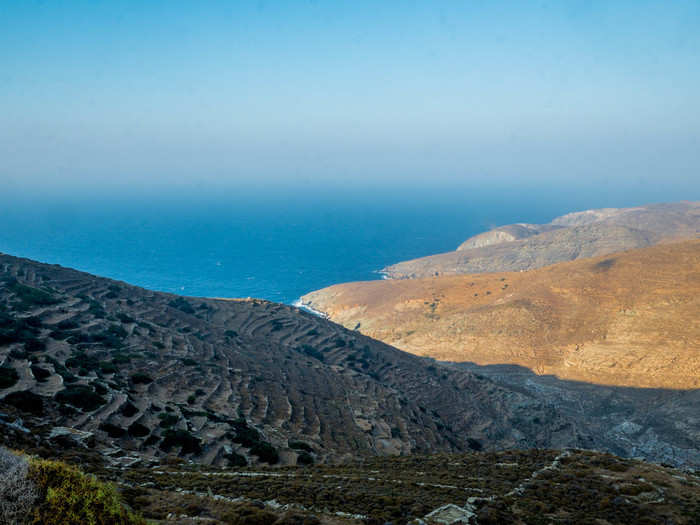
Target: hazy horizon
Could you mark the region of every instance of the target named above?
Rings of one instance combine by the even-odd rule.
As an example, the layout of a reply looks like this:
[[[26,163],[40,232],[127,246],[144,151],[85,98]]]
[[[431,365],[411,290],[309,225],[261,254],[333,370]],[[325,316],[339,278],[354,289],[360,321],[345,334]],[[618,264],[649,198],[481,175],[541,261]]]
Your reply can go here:
[[[531,4],[520,2],[369,3],[285,2],[230,3],[226,2],[68,2],[4,3],[0,8],[0,178],[7,195],[39,190],[45,193],[134,193],[143,188],[205,194],[242,186],[254,188],[390,188],[401,185],[449,190],[489,184],[585,189],[591,193],[613,187],[623,201],[636,192],[642,201],[697,199],[700,192],[700,5],[696,2],[571,2]]]

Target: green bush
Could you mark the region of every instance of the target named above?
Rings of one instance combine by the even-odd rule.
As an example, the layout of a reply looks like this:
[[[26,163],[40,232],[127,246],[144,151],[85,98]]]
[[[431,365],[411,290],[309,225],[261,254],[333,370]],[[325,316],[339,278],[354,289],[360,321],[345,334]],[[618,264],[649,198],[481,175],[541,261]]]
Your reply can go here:
[[[91,387],[84,385],[75,385],[66,388],[55,395],[55,400],[62,404],[68,404],[81,409],[89,411],[93,411],[106,403],[105,399],[94,391]]]
[[[5,281],[7,289],[15,295],[19,301],[16,307],[20,310],[26,310],[37,307],[57,304],[60,301],[51,294],[43,290],[21,284],[15,279],[11,278]]]
[[[162,413],[158,416],[161,420],[159,426],[162,428],[169,428],[175,425],[179,421],[179,417],[173,414],[166,413]]]
[[[84,524],[95,525],[119,525],[146,524],[145,520],[129,511],[122,505],[120,496],[112,485],[101,482],[95,478],[84,474],[74,468],[60,462],[36,459],[31,461],[28,476],[36,485],[39,493],[38,503],[33,512],[32,523],[36,525],[80,525]]]

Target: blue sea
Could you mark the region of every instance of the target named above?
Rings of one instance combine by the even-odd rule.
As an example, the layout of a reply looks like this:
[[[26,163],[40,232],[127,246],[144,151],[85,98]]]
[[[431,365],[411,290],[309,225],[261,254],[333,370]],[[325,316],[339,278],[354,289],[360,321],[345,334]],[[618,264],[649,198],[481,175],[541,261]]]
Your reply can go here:
[[[169,194],[79,195],[4,195],[0,215],[0,252],[70,267],[151,289],[193,296],[222,297],[256,297],[290,304],[307,292],[341,282],[382,278],[376,271],[395,262],[455,249],[466,238],[495,226],[515,222],[547,222],[555,216],[577,209],[611,205],[610,199],[577,193],[521,188],[496,187],[443,190],[380,189],[282,190],[274,192],[261,190],[183,191]],[[639,204],[617,201],[618,205]]]

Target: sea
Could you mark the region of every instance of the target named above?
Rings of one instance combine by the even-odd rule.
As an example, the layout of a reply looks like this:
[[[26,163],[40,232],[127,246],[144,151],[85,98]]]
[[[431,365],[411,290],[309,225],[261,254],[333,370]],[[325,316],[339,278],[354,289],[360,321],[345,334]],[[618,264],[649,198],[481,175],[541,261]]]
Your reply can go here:
[[[383,278],[379,270],[392,263],[455,249],[466,238],[496,226],[517,222],[545,223],[558,215],[579,209],[611,205],[610,199],[595,193],[584,195],[573,191],[501,186],[470,188],[347,188],[341,189],[287,188],[276,191],[262,189],[144,193],[135,192],[73,195],[61,193],[3,195],[0,213],[0,252],[73,268],[158,291],[201,297],[254,297],[292,305],[301,295],[336,283]]]

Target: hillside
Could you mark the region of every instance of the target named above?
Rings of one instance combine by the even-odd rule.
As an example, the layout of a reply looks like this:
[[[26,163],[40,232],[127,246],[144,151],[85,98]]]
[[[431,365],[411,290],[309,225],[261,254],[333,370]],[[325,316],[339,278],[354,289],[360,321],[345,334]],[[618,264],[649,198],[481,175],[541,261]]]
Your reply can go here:
[[[361,332],[413,353],[451,361],[472,361],[478,364],[518,364],[542,374],[554,374],[561,378],[610,385],[683,389],[700,388],[700,325],[697,314],[700,310],[700,241],[688,241],[555,265],[527,272],[480,274],[409,280],[390,280],[340,284],[303,296],[303,302],[347,327],[358,327]]]
[[[475,363],[469,369],[511,388],[518,388],[564,410],[586,428],[606,434],[626,422],[616,433],[621,442],[630,438],[637,450],[654,449],[663,454],[657,440],[672,444],[699,461],[700,425],[693,408],[700,400],[700,241],[688,241],[560,264],[526,272],[450,276],[422,279],[377,281],[336,285],[304,296],[303,302],[327,314],[335,321],[410,352],[448,361]],[[548,380],[543,374],[557,376]]]
[[[219,300],[186,298],[150,291],[68,269],[2,255],[0,259],[0,424],[5,429],[24,429],[62,446],[92,446],[110,456],[114,464],[129,464],[174,453],[206,464],[233,465],[261,462],[290,464],[386,454],[534,447],[589,446],[595,439],[529,394],[515,392],[468,372],[439,366],[292,307],[256,300]]]
[[[620,251],[645,247],[664,242],[696,238],[700,235],[700,202],[681,202],[668,204],[656,204],[632,208],[611,208],[571,213],[557,218],[545,225],[529,224],[514,224],[499,227],[466,240],[454,251],[397,263],[381,270],[387,277],[396,279],[432,277],[438,275],[445,275],[528,270],[566,261],[604,255]]]

